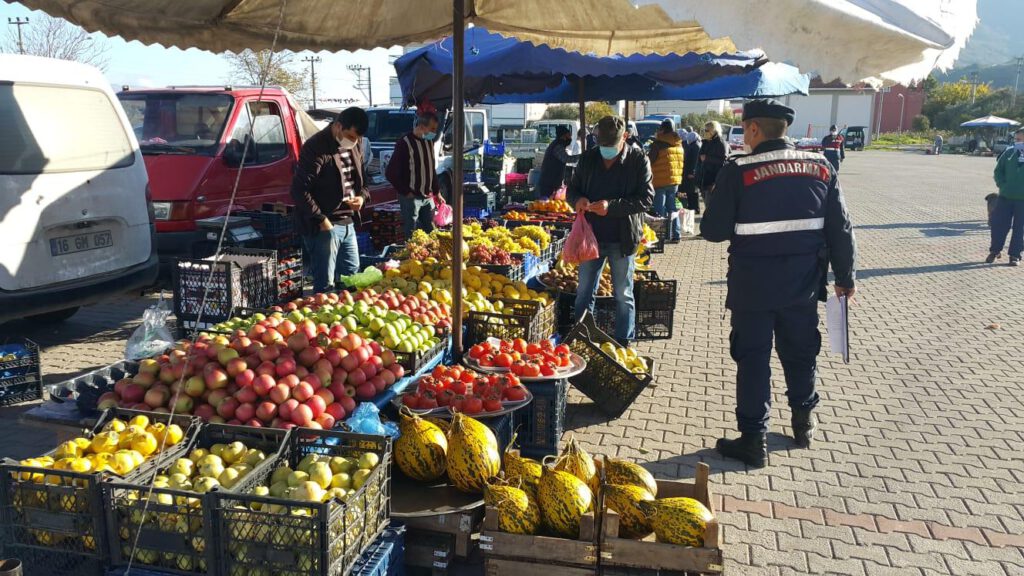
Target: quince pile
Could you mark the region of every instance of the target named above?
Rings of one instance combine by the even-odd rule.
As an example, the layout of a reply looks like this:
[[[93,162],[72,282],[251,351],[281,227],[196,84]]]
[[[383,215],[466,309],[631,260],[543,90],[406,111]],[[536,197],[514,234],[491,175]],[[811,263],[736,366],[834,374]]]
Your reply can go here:
[[[601,350],[614,359],[621,365],[634,374],[647,374],[649,370],[646,360],[638,355],[634,349],[626,347],[621,347],[609,342],[605,342],[600,345]]]
[[[425,263],[412,260],[403,261],[398,269],[385,272],[385,278],[379,286],[383,289],[392,288],[407,295],[415,294],[422,299],[428,299],[443,304],[452,305],[452,269],[448,263],[441,263],[428,259]],[[502,275],[489,272],[477,266],[463,266],[463,295],[467,315],[470,310],[494,312],[500,310],[499,306],[489,300],[491,298],[501,298],[538,301],[546,304],[550,302],[550,295],[545,292],[539,292],[528,288],[524,282],[514,282]]]

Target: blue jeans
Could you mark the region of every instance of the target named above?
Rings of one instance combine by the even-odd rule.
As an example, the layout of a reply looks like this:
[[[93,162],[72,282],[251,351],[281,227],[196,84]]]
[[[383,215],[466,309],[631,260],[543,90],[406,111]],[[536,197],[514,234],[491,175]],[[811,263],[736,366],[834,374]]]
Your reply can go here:
[[[423,198],[416,196],[399,196],[400,211],[404,233],[407,240],[412,236],[413,231],[420,229],[430,233],[434,228],[433,221],[434,212],[435,208],[432,200]]]
[[[999,196],[996,200],[996,204],[991,219],[991,243],[990,252],[995,253],[1001,252],[1006,241],[1007,235],[1011,235],[1008,252],[1010,259],[1020,259],[1024,250],[1024,200],[1012,200]]]
[[[593,312],[595,298],[602,270],[607,259],[611,270],[613,289],[616,304],[615,327],[615,338],[621,345],[627,345],[635,338],[635,305],[633,291],[633,278],[635,267],[635,255],[623,256],[621,243],[601,243],[599,247],[599,258],[580,263],[577,293],[575,304],[575,315],[578,322],[585,309]]]
[[[681,224],[678,217],[678,212],[675,208],[677,185],[655,188],[654,210],[656,214],[661,217],[670,217],[670,239],[675,240],[681,239]]]
[[[314,284],[313,288],[315,292],[323,292],[329,290],[340,277],[357,273],[359,268],[359,255],[355,227],[351,224],[336,225],[329,231],[320,231],[314,235],[303,237],[304,246],[308,254],[308,261]]]

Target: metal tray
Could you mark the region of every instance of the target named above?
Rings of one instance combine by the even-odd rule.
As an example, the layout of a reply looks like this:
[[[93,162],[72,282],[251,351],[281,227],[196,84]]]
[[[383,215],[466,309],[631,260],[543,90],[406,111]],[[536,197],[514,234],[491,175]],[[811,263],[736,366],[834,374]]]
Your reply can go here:
[[[586,360],[575,353],[571,353],[572,364],[567,367],[559,368],[554,375],[550,376],[528,377],[518,376],[519,380],[524,383],[549,381],[570,378],[581,374],[586,368]],[[510,369],[506,368],[488,367],[481,367],[474,359],[467,357],[463,358],[462,363],[470,369],[486,373],[509,373]]]
[[[503,408],[501,410],[489,412],[482,412],[472,415],[474,417],[496,417],[512,413],[521,408],[529,404],[533,399],[533,394],[525,386],[526,396],[523,401],[502,401]],[[453,413],[448,406],[427,410],[409,409],[410,411],[418,416],[436,416],[442,418],[449,418],[453,416]],[[396,409],[400,409],[404,406],[400,400],[404,394],[393,397],[391,403]]]

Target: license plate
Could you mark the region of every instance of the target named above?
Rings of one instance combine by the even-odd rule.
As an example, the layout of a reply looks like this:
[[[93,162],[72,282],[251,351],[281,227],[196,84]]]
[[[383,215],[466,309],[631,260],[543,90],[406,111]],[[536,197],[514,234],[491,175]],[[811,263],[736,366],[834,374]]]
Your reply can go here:
[[[107,248],[113,245],[112,235],[111,231],[99,231],[50,239],[51,255],[56,256],[97,249]]]

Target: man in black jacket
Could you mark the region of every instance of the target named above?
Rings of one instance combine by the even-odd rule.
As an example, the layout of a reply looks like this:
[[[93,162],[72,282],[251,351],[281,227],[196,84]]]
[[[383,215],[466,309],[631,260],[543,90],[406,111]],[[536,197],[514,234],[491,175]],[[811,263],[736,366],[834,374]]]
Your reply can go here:
[[[549,145],[545,153],[541,167],[540,180],[537,187],[538,198],[546,199],[550,197],[564,185],[566,164],[578,161],[579,155],[570,154],[568,150],[572,143],[572,135],[570,130],[567,126],[559,125],[556,129],[556,137]]]
[[[828,264],[834,269],[836,295],[852,297],[855,291],[856,242],[835,169],[821,154],[798,151],[783,138],[793,119],[793,110],[773,100],[753,100],[746,103],[743,114],[744,142],[752,148],[752,154],[732,157],[721,170],[700,225],[704,238],[713,242],[730,241],[727,306],[731,311],[730,353],[737,365],[737,416],[740,439],[719,439],[716,448],[722,455],[740,460],[753,467],[764,466],[767,458],[766,437],[771,400],[770,361],[773,341],[785,374],[794,437],[798,446],[809,447],[817,424],[812,412],[820,400],[816,388],[816,358],[821,346],[817,301],[825,298]]]
[[[624,119],[609,115],[598,122],[596,130],[597,148],[589,149],[581,155],[579,163],[567,190],[567,199],[578,212],[585,212],[599,246],[599,258],[580,263],[575,312],[577,321],[586,309],[592,311],[601,273],[607,260],[610,267],[616,305],[615,338],[623,345],[628,345],[634,339],[635,307],[633,292],[633,277],[635,266],[635,255],[642,238],[643,215],[653,207],[654,193],[650,164],[642,149],[628,144]]]
[[[358,107],[352,107],[342,111],[334,122],[310,138],[303,144],[291,187],[291,195],[296,204],[296,224],[305,246],[316,292],[326,291],[342,276],[357,273],[359,266],[359,257],[355,226],[360,210],[369,199],[363,167],[362,136],[368,125],[367,113]]]

